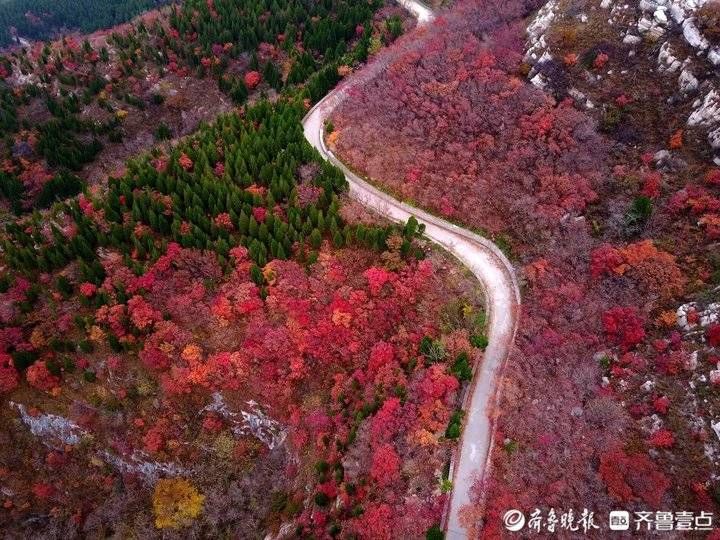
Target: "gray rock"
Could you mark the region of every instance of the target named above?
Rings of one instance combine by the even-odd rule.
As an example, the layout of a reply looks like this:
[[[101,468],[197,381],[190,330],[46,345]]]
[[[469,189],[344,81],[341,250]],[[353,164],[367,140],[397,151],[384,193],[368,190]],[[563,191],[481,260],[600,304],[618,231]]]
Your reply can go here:
[[[685,11],[681,7],[676,4],[672,4],[670,7],[670,12],[671,16],[676,23],[680,24],[684,21],[685,17]]]
[[[659,4],[656,2],[652,0],[640,0],[639,4],[639,8],[643,11],[646,12],[654,12],[657,8]]]
[[[671,155],[669,151],[667,150],[661,150],[657,152],[656,152],[653,157],[654,162],[657,164],[661,163],[670,159]]]
[[[654,13],[654,18],[659,24],[666,25],[668,21],[668,19],[664,9],[662,8],[658,8]]]
[[[694,92],[698,89],[699,83],[697,79],[690,70],[686,68],[681,73],[678,79],[678,83],[680,87],[681,92],[688,94]]]
[[[720,127],[708,133],[708,140],[712,148],[716,150],[720,150]],[[716,164],[719,164],[716,160]]]
[[[653,24],[652,20],[646,17],[643,17],[638,21],[637,26],[638,30],[640,33],[644,33],[648,32],[653,25]]]
[[[697,27],[693,18],[688,18],[683,23],[683,35],[688,44],[695,48],[703,50],[709,47],[709,43],[706,38],[702,35]]]
[[[714,65],[720,65],[720,47],[715,47],[708,52],[707,59]]]

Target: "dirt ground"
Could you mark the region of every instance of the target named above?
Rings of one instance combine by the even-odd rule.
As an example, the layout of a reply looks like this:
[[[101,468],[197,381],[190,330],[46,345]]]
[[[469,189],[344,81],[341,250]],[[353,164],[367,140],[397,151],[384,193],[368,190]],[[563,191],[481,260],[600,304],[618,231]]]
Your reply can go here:
[[[230,111],[233,107],[232,101],[221,92],[216,81],[209,78],[179,77],[173,74],[169,74],[154,85],[151,91],[165,96],[164,104],[157,105],[150,104],[143,110],[127,107],[129,113],[122,123],[123,139],[122,143],[111,143],[104,141],[105,147],[93,162],[84,167],[81,175],[91,184],[98,184],[104,181],[107,175],[122,169],[127,159],[148,150],[157,143],[154,132],[161,123],[168,125],[175,139],[194,132],[200,123],[211,121],[220,114]],[[96,119],[106,119],[110,114],[95,104],[83,112],[82,117]]]

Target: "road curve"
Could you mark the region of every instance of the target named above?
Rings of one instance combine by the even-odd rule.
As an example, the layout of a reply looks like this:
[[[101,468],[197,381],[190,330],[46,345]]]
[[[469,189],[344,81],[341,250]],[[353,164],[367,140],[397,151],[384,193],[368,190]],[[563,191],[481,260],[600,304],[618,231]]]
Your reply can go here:
[[[434,17],[433,11],[427,6],[416,0],[396,0],[399,4],[415,16],[417,23],[421,25],[430,22]]]
[[[476,369],[463,405],[466,414],[460,443],[451,462],[452,491],[443,524],[448,539],[467,539],[467,533],[460,524],[459,510],[471,501],[471,489],[476,480],[483,475],[489,466],[493,435],[493,411],[497,396],[498,379],[510,352],[516,331],[520,299],[519,289],[513,267],[501,251],[489,240],[419,209],[397,200],[371,185],[350,170],[326,146],[324,140],[324,121],[339,103],[350,96],[352,88],[360,86],[374,77],[385,67],[386,62],[372,62],[352,77],[349,82],[335,89],[309,111],[303,120],[304,136],[325,158],[343,171],[349,183],[351,196],[366,206],[395,222],[405,222],[412,215],[425,226],[425,236],[456,256],[478,279],[484,289],[487,307],[489,343],[480,366]],[[431,20],[434,14],[426,7],[413,0],[398,0],[404,7],[416,15],[420,24]]]

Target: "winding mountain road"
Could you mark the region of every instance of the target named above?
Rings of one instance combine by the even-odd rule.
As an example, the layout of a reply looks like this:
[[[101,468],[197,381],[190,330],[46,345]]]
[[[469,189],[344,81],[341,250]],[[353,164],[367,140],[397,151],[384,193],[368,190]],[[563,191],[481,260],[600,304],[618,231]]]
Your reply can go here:
[[[489,466],[493,435],[493,410],[497,397],[498,378],[508,357],[516,331],[520,294],[513,267],[501,251],[489,240],[419,209],[397,200],[376,188],[351,171],[326,146],[324,140],[324,122],[338,104],[349,97],[351,88],[360,86],[372,79],[387,66],[387,61],[373,62],[351,77],[348,83],[338,87],[312,108],[303,120],[304,135],[321,155],[343,171],[350,186],[350,196],[380,214],[396,222],[406,222],[412,215],[425,226],[425,236],[456,256],[479,280],[484,290],[487,304],[489,343],[482,362],[476,369],[464,402],[465,418],[460,444],[451,462],[451,474],[453,486],[443,525],[448,539],[467,539],[467,533],[460,523],[460,509],[471,502],[471,489],[476,480],[482,477]],[[434,16],[431,10],[415,0],[397,0],[402,5],[416,16],[420,25],[430,22]]]

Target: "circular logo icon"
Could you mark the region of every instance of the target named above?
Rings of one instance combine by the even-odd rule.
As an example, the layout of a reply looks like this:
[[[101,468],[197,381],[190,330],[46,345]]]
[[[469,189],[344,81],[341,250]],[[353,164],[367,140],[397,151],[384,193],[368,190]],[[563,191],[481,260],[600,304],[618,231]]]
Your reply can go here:
[[[516,509],[512,509],[507,511],[506,511],[503,517],[503,522],[506,529],[512,532],[516,532],[521,530],[525,523],[525,518],[524,514],[520,511]]]

